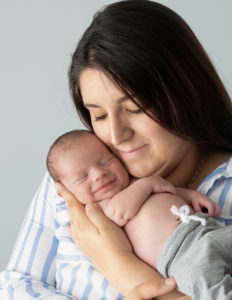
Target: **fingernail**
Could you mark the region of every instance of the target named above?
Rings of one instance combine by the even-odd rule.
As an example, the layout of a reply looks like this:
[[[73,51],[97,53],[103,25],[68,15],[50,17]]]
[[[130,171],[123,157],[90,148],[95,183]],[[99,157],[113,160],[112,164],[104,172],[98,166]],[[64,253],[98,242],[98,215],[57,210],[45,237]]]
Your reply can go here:
[[[63,196],[59,193],[56,194],[61,197]]]
[[[85,209],[88,210],[93,207],[97,205],[93,202],[89,202],[91,203],[86,204]]]
[[[165,284],[168,285],[173,285],[174,281],[174,279],[172,278],[166,278],[165,280]]]

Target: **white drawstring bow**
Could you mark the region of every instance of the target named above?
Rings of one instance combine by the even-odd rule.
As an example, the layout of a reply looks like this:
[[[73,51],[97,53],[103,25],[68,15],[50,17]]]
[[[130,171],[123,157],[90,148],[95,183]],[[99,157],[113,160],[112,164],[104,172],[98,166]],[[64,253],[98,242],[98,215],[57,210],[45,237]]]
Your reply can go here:
[[[172,205],[170,209],[171,212],[175,215],[179,216],[182,222],[187,224],[191,221],[199,221],[204,226],[206,225],[206,221],[205,219],[195,215],[189,215],[190,211],[189,207],[188,205],[184,205],[179,208],[178,208],[174,205]]]

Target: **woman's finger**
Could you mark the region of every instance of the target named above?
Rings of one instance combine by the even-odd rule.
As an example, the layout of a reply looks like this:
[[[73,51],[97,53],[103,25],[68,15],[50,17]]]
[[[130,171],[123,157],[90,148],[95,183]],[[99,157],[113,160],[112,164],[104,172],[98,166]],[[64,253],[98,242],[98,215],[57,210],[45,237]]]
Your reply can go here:
[[[90,221],[96,229],[100,237],[101,236],[105,241],[105,247],[106,247],[112,251],[116,248],[116,250],[120,248],[120,250],[125,251],[132,252],[132,248],[124,231],[112,221],[106,217],[101,209],[97,204],[93,203],[90,203],[86,205],[86,213]]]
[[[85,208],[88,219],[100,230],[105,230],[108,228],[110,220],[106,217],[101,209],[97,204],[93,203],[88,203]]]
[[[91,224],[86,214],[84,206],[81,204],[69,190],[65,188],[65,186],[60,183],[56,183],[56,186],[57,192],[65,201],[67,205],[69,213],[71,224],[74,223],[78,223],[78,227],[81,228],[85,228],[85,227],[90,225]]]
[[[153,299],[153,298],[167,293],[171,291],[176,287],[176,283],[174,279],[175,278],[169,278],[167,279],[155,280],[151,280],[135,287],[125,298],[125,300],[132,300]]]
[[[65,201],[68,206],[74,206],[74,208],[78,207],[80,210],[81,212],[82,210],[84,211],[83,205],[79,202],[77,200],[73,194],[62,184],[61,183],[57,183],[55,184],[57,191],[58,195],[62,197]]]

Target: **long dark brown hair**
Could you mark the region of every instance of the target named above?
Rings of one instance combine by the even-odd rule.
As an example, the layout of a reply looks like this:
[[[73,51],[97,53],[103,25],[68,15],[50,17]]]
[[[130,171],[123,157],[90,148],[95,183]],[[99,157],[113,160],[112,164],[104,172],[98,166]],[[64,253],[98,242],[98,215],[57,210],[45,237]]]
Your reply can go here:
[[[214,150],[232,151],[232,106],[230,98],[211,61],[193,32],[183,19],[173,11],[165,6],[152,1],[142,0],[128,0],[114,3],[107,6],[95,15],[91,24],[82,37],[73,55],[69,73],[69,82],[74,103],[81,120],[91,129],[91,122],[88,110],[84,107],[81,94],[79,80],[81,72],[87,68],[96,68],[102,71],[126,94],[142,109],[169,131],[183,138],[192,140],[198,144]]]

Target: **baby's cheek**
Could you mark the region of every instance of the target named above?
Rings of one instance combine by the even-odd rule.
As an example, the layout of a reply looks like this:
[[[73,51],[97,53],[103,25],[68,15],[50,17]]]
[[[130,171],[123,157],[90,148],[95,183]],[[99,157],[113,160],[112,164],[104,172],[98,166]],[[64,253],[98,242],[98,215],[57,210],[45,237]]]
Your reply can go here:
[[[128,173],[124,167],[122,168],[120,168],[120,170],[118,172],[122,187],[121,189],[122,189],[126,188],[129,184],[130,181]]]
[[[85,206],[88,202],[89,203],[93,201],[93,197],[90,191],[83,185],[83,187],[79,187],[75,189],[74,194],[74,195],[80,203],[84,204]]]

